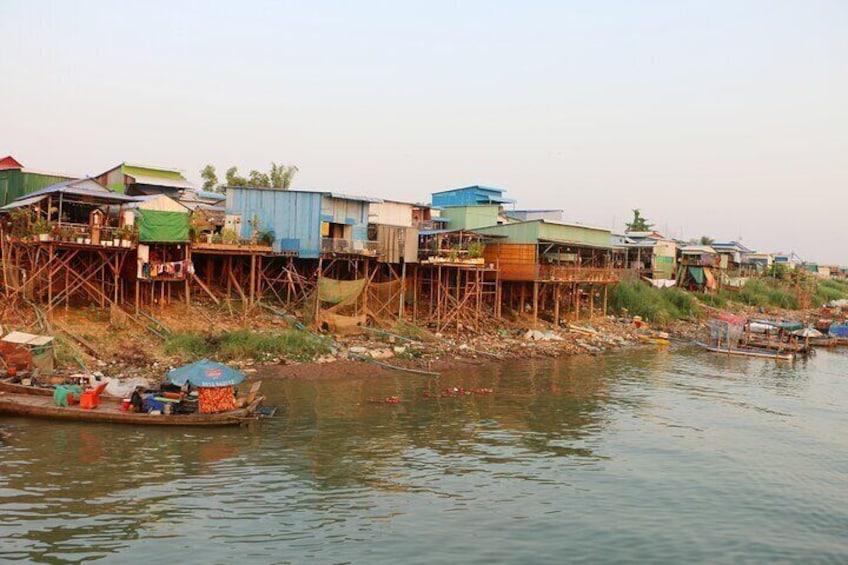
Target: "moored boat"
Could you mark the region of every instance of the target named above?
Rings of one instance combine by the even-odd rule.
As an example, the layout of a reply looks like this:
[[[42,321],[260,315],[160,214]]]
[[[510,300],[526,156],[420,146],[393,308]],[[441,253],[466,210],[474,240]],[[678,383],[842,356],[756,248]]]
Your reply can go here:
[[[730,355],[769,359],[785,361],[793,361],[795,358],[795,352],[779,352],[771,350],[745,347],[737,347],[710,345],[700,342],[694,342],[699,346],[711,352]]]
[[[844,323],[840,324],[835,324],[830,327],[828,331],[828,335],[833,338],[837,340],[837,345],[848,345],[848,323]]]
[[[796,353],[791,350],[778,350],[766,348],[757,348],[748,346],[744,341],[752,335],[745,331],[747,321],[743,318],[736,316],[725,314],[708,321],[711,344],[695,341],[696,345],[714,353],[760,358],[791,361],[795,359]]]
[[[165,414],[158,411],[147,413],[126,412],[118,402],[105,401],[94,408],[84,408],[79,405],[56,406],[52,397],[37,395],[4,392],[0,394],[0,415],[83,422],[159,426],[222,426],[237,425],[262,418],[258,411],[264,397],[258,396],[248,405],[242,408],[216,413]]]

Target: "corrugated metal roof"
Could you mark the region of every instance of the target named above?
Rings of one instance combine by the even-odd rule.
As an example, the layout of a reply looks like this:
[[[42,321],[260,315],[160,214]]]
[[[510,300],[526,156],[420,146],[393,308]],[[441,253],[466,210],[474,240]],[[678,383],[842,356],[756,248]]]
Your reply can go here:
[[[147,169],[152,170],[159,170],[167,172],[182,174],[185,170],[169,167],[164,167],[156,165],[139,163],[137,162],[124,162],[117,166],[119,167],[124,166],[135,168]]]
[[[508,236],[503,235],[483,233],[468,229],[442,229],[440,230],[420,230],[418,234],[424,236],[449,234],[460,233],[468,234],[488,238],[503,238]]]
[[[154,186],[160,186],[174,188],[192,189],[193,190],[196,188],[194,184],[185,180],[172,179],[152,176],[148,175],[129,174],[127,175],[134,179],[136,184],[140,184]]]
[[[40,195],[42,196],[31,197],[27,197],[19,199],[7,205],[0,208],[0,210],[7,210],[24,207],[34,204],[46,198],[46,195]]]
[[[38,191],[32,193],[23,198],[30,198],[50,195],[55,194],[64,194],[90,198],[99,200],[105,203],[115,203],[132,202],[135,198],[116,193],[110,191],[92,179],[78,179],[55,184]],[[9,205],[16,204],[18,200]]]
[[[333,198],[367,202],[376,203],[381,203],[384,201],[382,199],[374,197],[351,195],[342,193],[332,192],[325,192],[325,194]]]
[[[582,242],[576,241],[562,240],[546,238],[539,238],[539,243],[549,243],[553,244],[587,248],[602,249],[608,250],[614,247],[611,245],[601,245]]]

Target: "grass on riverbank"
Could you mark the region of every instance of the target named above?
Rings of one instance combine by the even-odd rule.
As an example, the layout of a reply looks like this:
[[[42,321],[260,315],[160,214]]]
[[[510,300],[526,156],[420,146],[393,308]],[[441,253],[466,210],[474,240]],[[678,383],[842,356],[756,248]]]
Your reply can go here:
[[[702,316],[703,309],[696,299],[689,293],[678,288],[662,289],[656,289],[640,281],[628,281],[616,285],[611,294],[611,304],[614,310],[620,314],[637,315],[649,322],[662,326],[666,326],[674,320],[688,318],[698,318]]]
[[[749,281],[742,290],[728,297],[737,302],[757,307],[776,307],[785,309],[796,310],[800,308],[797,296],[779,285],[766,279],[756,279]]]
[[[270,333],[260,333],[242,329],[214,334],[203,334],[192,332],[176,333],[170,336],[165,346],[165,352],[170,355],[176,355],[187,361],[206,357],[220,361],[229,361],[247,359],[253,359],[264,361],[274,358],[284,358],[300,362],[308,361],[330,352],[330,341],[305,332],[293,330],[281,330]]]
[[[832,300],[838,300],[848,298],[848,281],[834,280],[824,280],[819,283],[815,298],[817,304],[824,304]]]

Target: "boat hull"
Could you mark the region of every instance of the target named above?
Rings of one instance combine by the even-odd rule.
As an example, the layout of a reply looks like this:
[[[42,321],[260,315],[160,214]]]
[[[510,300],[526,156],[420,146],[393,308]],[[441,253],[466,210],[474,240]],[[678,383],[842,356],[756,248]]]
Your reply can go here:
[[[77,405],[65,407],[54,406],[52,398],[34,395],[7,393],[0,395],[0,415],[93,423],[120,424],[142,426],[188,426],[197,427],[232,426],[259,419],[256,410],[261,404],[263,398],[259,397],[248,407],[218,414],[189,414],[159,415],[142,413],[124,412],[115,404],[107,403],[93,409],[83,409]]]
[[[735,348],[721,348],[698,342],[695,343],[697,345],[711,352],[720,354],[740,356],[788,361],[792,361],[796,358],[794,353],[785,353],[771,352],[766,350],[762,350]]]

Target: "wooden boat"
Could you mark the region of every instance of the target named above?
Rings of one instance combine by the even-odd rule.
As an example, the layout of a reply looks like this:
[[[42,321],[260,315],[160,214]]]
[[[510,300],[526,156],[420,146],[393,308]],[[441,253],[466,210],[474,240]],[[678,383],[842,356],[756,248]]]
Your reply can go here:
[[[814,337],[808,338],[809,345],[813,347],[822,347],[829,348],[836,347],[839,343],[839,339],[834,337],[826,336],[819,337]]]
[[[50,387],[32,386],[13,382],[9,379],[2,379],[0,382],[0,392],[8,392],[20,394],[25,394],[41,396],[47,396],[52,397],[54,393],[54,388]]]
[[[764,349],[760,349],[741,347],[723,347],[715,346],[699,342],[694,343],[710,352],[731,355],[779,360],[792,361],[795,359],[795,353],[791,352],[778,352]]]
[[[27,385],[13,382],[11,379],[0,379],[0,392],[8,392],[22,394],[52,397],[55,391],[55,386]],[[102,391],[99,395],[101,398],[117,402],[119,399]]]
[[[237,425],[262,418],[258,411],[264,398],[258,395],[248,407],[212,414],[193,413],[189,414],[151,414],[122,411],[120,405],[112,399],[101,402],[98,407],[91,409],[84,409],[77,405],[65,407],[56,406],[52,398],[34,394],[7,393],[0,393],[0,416],[13,416],[96,423],[124,424],[144,426],[224,426]]]
[[[783,341],[779,339],[772,339],[760,337],[753,335],[747,335],[744,342],[745,347],[781,352],[792,352],[804,355],[807,351],[807,347],[803,342],[793,341]]]
[[[653,344],[658,345],[666,346],[670,344],[670,340],[667,338],[642,334],[638,334],[637,339],[644,342]]]

